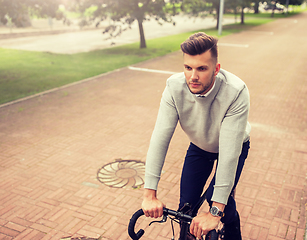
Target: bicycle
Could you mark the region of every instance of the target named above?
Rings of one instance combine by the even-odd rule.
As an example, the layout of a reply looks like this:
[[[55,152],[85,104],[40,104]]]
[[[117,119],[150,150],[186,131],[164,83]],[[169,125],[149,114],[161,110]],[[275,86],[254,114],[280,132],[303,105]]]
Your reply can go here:
[[[188,203],[185,204],[183,208],[178,211],[166,208],[163,209],[163,213],[162,220],[158,221],[153,221],[149,223],[149,226],[154,223],[165,223],[169,217],[170,221],[171,219],[171,224],[173,236],[172,239],[173,240],[175,239],[175,235],[173,222],[180,224],[180,229],[179,240],[187,240],[187,236],[189,231],[189,227],[192,220],[194,215],[195,217],[199,209],[205,200],[206,191],[201,197],[197,205],[192,209]],[[137,221],[144,213],[142,209],[140,209],[134,213],[129,222],[128,229],[128,233],[132,240],[136,240],[140,239],[144,235],[145,231],[141,229],[135,234],[135,225]],[[211,230],[206,236],[205,240],[218,240],[219,236],[223,240],[224,230],[223,226],[221,229],[215,230]]]

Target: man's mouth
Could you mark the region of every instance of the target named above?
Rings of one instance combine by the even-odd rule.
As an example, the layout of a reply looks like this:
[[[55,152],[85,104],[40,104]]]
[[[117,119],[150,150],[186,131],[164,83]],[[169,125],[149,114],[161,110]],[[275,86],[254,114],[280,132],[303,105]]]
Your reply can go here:
[[[191,82],[190,85],[191,87],[196,88],[200,86],[200,84],[198,83]]]

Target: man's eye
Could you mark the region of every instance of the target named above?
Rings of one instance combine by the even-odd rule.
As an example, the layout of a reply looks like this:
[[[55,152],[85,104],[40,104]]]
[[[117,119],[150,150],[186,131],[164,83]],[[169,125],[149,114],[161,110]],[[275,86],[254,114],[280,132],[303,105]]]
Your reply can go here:
[[[186,66],[184,67],[188,70],[191,70],[192,68],[188,66]]]
[[[197,69],[200,71],[205,71],[207,69],[205,67],[201,67]]]

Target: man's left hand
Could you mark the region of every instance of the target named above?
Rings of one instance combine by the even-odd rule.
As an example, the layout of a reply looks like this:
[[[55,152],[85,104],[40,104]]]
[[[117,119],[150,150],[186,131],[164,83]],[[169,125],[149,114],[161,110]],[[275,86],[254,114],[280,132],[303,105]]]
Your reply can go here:
[[[212,214],[208,212],[208,213],[201,214],[195,217],[192,222],[190,226],[190,233],[192,234],[199,239],[201,239],[202,236],[208,234],[208,232],[212,230],[217,228],[220,221],[220,217],[218,217],[212,216]]]

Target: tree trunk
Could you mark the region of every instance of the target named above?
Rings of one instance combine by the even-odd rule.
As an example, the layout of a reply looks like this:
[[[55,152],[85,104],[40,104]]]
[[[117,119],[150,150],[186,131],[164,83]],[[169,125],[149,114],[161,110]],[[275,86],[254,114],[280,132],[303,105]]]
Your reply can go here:
[[[241,11],[241,24],[244,24],[244,6],[242,6]]]
[[[286,0],[286,7],[287,11],[286,12],[286,17],[288,14],[288,10],[289,4],[289,0]]]
[[[141,20],[137,19],[139,28],[140,42],[140,48],[143,49],[141,48],[146,48],[146,43],[144,31],[143,24],[143,20]]]
[[[272,12],[271,17],[273,18],[274,17],[274,13],[276,8],[276,3],[275,3],[272,9]]]
[[[259,14],[259,1],[255,1],[254,10],[254,14]]]

